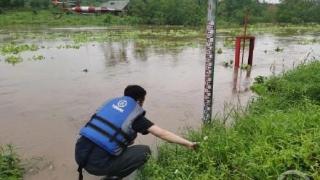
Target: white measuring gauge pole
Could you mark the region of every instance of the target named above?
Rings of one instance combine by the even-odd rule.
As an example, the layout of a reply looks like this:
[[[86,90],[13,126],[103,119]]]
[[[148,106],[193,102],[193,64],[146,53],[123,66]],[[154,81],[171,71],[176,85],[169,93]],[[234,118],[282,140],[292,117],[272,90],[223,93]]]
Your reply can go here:
[[[203,119],[204,123],[210,122],[212,117],[213,95],[213,84],[214,74],[215,56],[215,52],[216,30],[216,19],[217,1],[219,0],[208,0],[208,8],[207,35],[206,51],[205,72],[205,77],[204,98],[204,104]]]

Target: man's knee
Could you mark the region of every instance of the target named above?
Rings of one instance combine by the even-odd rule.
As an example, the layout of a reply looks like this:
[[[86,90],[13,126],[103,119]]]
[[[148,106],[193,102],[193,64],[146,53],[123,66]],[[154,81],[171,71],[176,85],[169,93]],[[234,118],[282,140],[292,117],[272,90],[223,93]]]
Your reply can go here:
[[[140,153],[139,154],[142,161],[146,162],[149,158],[151,154],[151,151],[149,146],[143,145],[137,145],[134,147],[138,149]]]
[[[143,148],[146,155],[150,156],[151,154],[151,150],[149,146],[143,145],[142,144],[143,147],[141,148]]]

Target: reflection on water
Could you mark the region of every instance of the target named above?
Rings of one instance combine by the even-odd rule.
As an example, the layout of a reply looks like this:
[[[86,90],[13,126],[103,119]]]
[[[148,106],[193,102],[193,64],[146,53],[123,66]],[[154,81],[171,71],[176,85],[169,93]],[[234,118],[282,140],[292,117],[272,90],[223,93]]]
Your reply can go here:
[[[128,44],[127,42],[113,43],[110,42],[110,43],[101,44],[100,46],[101,50],[104,54],[105,59],[106,63],[106,67],[110,67],[114,66],[119,63],[128,61],[127,53],[128,49]]]
[[[36,53],[42,55],[46,58],[40,61],[26,60],[35,53],[27,51],[20,54],[24,59],[22,63],[12,66],[4,61],[4,55],[0,56],[0,112],[1,116],[0,125],[0,143],[12,143],[17,145],[21,154],[27,158],[34,157],[43,157],[54,165],[53,169],[47,168],[35,174],[26,175],[26,179],[71,179],[76,177],[75,165],[73,158],[74,143],[79,129],[88,119],[93,112],[108,98],[121,95],[125,87],[129,84],[139,84],[146,88],[147,94],[145,105],[148,117],[157,124],[172,131],[179,132],[186,127],[199,127],[201,123],[204,80],[204,59],[205,55],[204,44],[197,35],[190,38],[172,38],[156,39],[145,32],[147,38],[142,39],[132,38],[118,38],[111,41],[83,42],[79,49],[69,48],[55,48],[58,46],[71,41],[67,39],[35,40],[31,41],[46,48],[39,49]],[[290,37],[286,36],[280,37],[269,34],[261,34],[256,37],[256,45],[254,56],[253,66],[250,71],[240,70],[234,72],[233,67],[224,67],[223,62],[234,59],[234,53],[232,48],[224,46],[224,41],[228,35],[218,36],[217,49],[222,48],[224,53],[217,55],[214,89],[214,109],[215,113],[223,111],[225,107],[225,102],[245,104],[251,95],[249,87],[255,77],[281,73],[285,70],[290,69],[305,59],[320,59],[319,43],[301,44],[297,39],[309,38],[313,39],[314,35],[307,35]],[[137,142],[155,145],[155,139],[150,137],[140,137]],[[163,33],[156,30],[160,37],[167,36],[173,31],[167,30]],[[283,52],[277,52],[273,49],[277,47],[283,48]],[[176,36],[185,35],[179,31]],[[28,39],[21,43],[29,43]]]
[[[133,45],[134,57],[137,59],[141,59],[139,60],[146,61],[148,59],[147,54],[147,47],[145,46],[143,46],[136,42],[135,41]]]
[[[251,83],[252,85],[251,72],[252,68],[249,66],[248,65],[246,69],[236,68],[234,68],[233,73],[233,87],[232,92],[235,94],[244,93],[249,91],[250,89]]]

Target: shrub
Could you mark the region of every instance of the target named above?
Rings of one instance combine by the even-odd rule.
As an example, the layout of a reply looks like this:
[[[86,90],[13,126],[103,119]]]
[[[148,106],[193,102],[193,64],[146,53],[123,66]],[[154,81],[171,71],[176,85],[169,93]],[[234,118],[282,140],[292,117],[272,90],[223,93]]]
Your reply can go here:
[[[14,149],[12,145],[5,145],[7,146],[0,147],[0,180],[9,180],[22,179],[22,170],[19,157],[18,156],[14,151]]]

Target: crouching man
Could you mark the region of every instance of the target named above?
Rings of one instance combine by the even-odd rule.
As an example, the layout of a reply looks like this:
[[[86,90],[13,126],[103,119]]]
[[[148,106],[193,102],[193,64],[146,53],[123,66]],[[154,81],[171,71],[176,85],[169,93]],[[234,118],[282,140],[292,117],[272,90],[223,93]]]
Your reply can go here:
[[[132,145],[138,133],[145,135],[149,133],[166,141],[182,145],[190,149],[196,149],[197,143],[189,141],[173,133],[159,127],[145,117],[145,111],[142,107],[146,96],[146,91],[141,87],[137,85],[130,85],[124,89],[124,96],[115,98],[108,101],[92,116],[90,120],[80,131],[81,136],[76,143],[75,154],[76,161],[79,166],[79,180],[83,179],[82,172],[82,167],[91,174],[98,176],[106,176],[105,179],[120,179],[127,176],[141,166],[146,163],[151,153],[150,148],[144,145]]]

